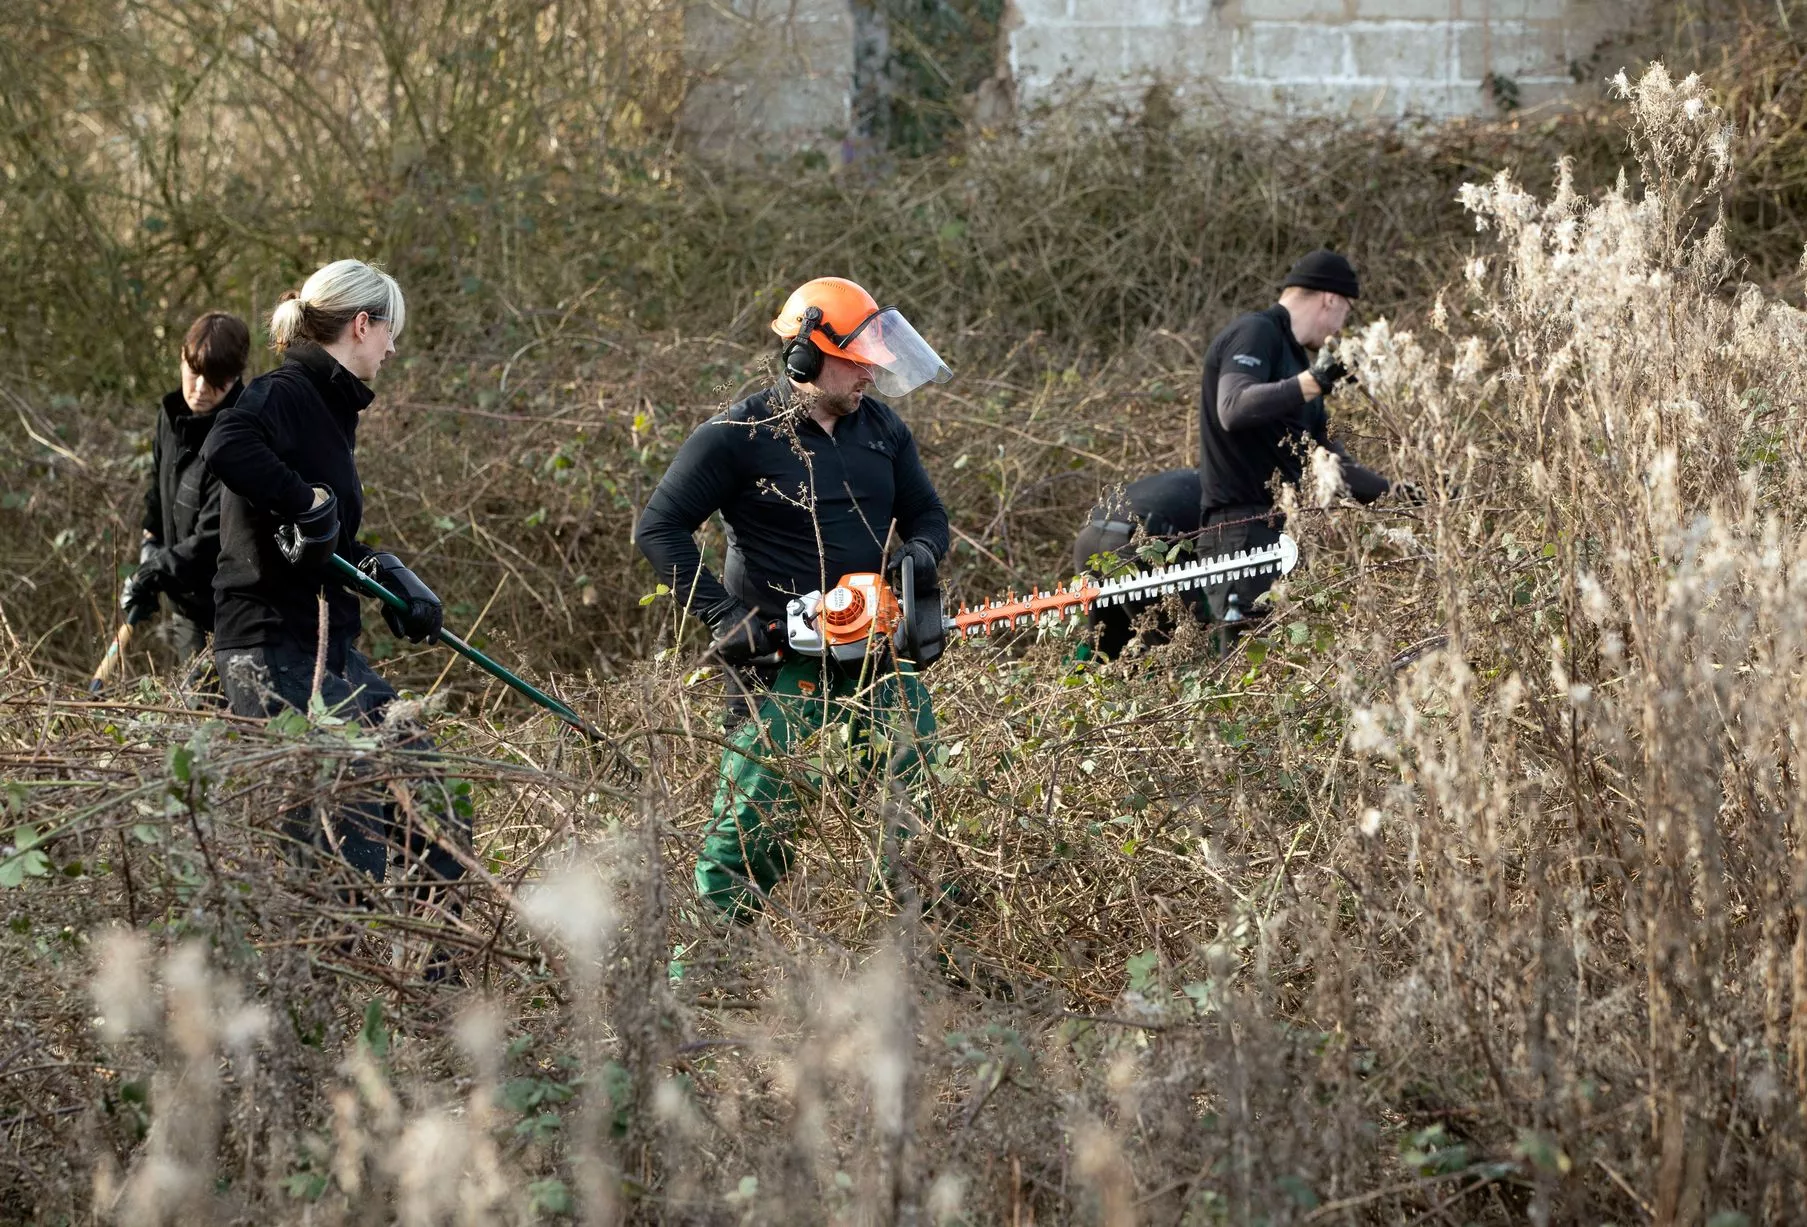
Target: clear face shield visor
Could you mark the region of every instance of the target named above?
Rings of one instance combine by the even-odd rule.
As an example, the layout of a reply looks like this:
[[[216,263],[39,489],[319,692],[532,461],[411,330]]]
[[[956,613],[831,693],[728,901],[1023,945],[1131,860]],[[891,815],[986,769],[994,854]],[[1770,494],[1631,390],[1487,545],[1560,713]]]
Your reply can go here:
[[[850,333],[835,341],[846,356],[868,368],[878,393],[887,397],[901,397],[930,382],[943,383],[952,378],[952,372],[897,308],[884,308],[871,315]]]

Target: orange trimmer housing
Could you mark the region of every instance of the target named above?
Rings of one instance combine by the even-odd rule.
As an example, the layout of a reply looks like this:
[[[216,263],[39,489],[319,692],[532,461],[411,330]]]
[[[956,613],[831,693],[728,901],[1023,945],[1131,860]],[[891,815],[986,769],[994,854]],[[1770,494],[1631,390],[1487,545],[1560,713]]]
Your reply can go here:
[[[791,649],[805,655],[829,655],[840,661],[857,661],[863,658],[871,641],[889,642],[902,616],[898,600],[885,580],[878,574],[862,572],[843,575],[826,594],[812,594],[792,601],[787,612],[788,638]]]
[[[888,584],[875,573],[852,573],[841,577],[823,599],[818,618],[830,646],[864,643],[873,636],[890,636],[896,627],[901,609]]]

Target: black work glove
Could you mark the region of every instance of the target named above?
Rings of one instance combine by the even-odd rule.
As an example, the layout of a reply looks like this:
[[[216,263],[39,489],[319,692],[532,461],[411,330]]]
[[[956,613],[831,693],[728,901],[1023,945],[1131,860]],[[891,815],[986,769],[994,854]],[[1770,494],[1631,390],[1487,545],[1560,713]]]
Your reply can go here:
[[[405,612],[384,602],[382,609],[384,620],[394,635],[415,643],[436,639],[443,626],[443,605],[439,598],[392,553],[374,553],[358,564],[359,570],[408,603]]]
[[[1321,348],[1309,372],[1319,387],[1322,395],[1330,395],[1336,384],[1350,377],[1348,367],[1327,348]]]
[[[938,580],[936,556],[932,547],[922,539],[913,539],[901,544],[888,560],[885,574],[894,591],[900,591],[903,560],[907,557],[914,561],[914,584],[918,590],[935,589]]]
[[[785,645],[779,623],[765,621],[759,613],[738,603],[709,621],[713,640],[707,652],[727,665],[741,665],[779,653]]]
[[[325,568],[336,549],[339,533],[336,499],[328,487],[315,485],[312,489],[325,495],[324,500],[279,527],[276,532],[276,541],[279,551],[291,565],[304,570],[316,571]]]
[[[120,605],[128,623],[137,624],[154,616],[159,606],[159,594],[163,577],[161,573],[153,569],[151,561],[147,560],[124,582],[120,599]]]

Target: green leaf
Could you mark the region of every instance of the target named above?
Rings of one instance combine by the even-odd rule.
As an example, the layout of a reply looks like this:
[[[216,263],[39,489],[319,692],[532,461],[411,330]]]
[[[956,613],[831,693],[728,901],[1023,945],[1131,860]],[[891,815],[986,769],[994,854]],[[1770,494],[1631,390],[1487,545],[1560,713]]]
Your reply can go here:
[[[173,747],[169,754],[169,767],[172,778],[179,782],[185,783],[190,782],[195,753],[186,745]]]
[[[1541,1171],[1550,1174],[1567,1174],[1573,1166],[1572,1160],[1557,1144],[1553,1137],[1535,1130],[1521,1129],[1512,1150],[1514,1155],[1531,1163]]]
[[[624,1066],[614,1061],[608,1061],[602,1069],[601,1083],[608,1096],[612,1110],[611,1119],[611,1133],[617,1137],[625,1137],[631,1124],[631,1112],[634,1096],[633,1076]]]
[[[21,885],[27,876],[38,877],[47,876],[51,863],[41,851],[25,849],[0,864],[0,887],[15,888]]]
[[[390,1048],[390,1036],[383,1024],[384,1012],[380,999],[372,998],[365,1008],[363,1026],[359,1037],[373,1055],[380,1059],[386,1057]]]
[[[567,1186],[558,1178],[549,1178],[528,1184],[532,1210],[539,1212],[559,1214],[570,1214],[574,1209],[574,1200]]]
[[[1298,1175],[1289,1173],[1280,1177],[1277,1182],[1281,1190],[1301,1209],[1309,1211],[1319,1207],[1320,1199],[1308,1183]]]
[[[519,1077],[507,1080],[502,1089],[502,1098],[505,1105],[514,1112],[524,1114],[536,1107],[542,1100],[544,1096],[543,1088],[544,1084],[541,1079],[530,1077]]]
[[[286,708],[268,721],[266,728],[280,736],[297,737],[305,735],[310,727],[306,714],[292,708]]]
[[[1127,959],[1126,964],[1129,986],[1134,991],[1143,992],[1151,987],[1159,959],[1158,952],[1150,949]]]
[[[286,1178],[282,1185],[290,1198],[310,1202],[317,1201],[325,1192],[328,1186],[327,1177],[323,1174],[310,1171],[297,1171]]]

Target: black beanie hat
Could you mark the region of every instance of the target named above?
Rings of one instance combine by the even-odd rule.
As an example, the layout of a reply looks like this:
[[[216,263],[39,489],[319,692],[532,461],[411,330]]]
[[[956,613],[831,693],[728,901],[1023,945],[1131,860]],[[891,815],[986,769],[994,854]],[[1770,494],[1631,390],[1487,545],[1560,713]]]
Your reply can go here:
[[[1355,270],[1346,257],[1332,250],[1320,249],[1304,256],[1293,265],[1283,283],[1283,288],[1295,287],[1336,293],[1352,300],[1360,297],[1359,284]]]

